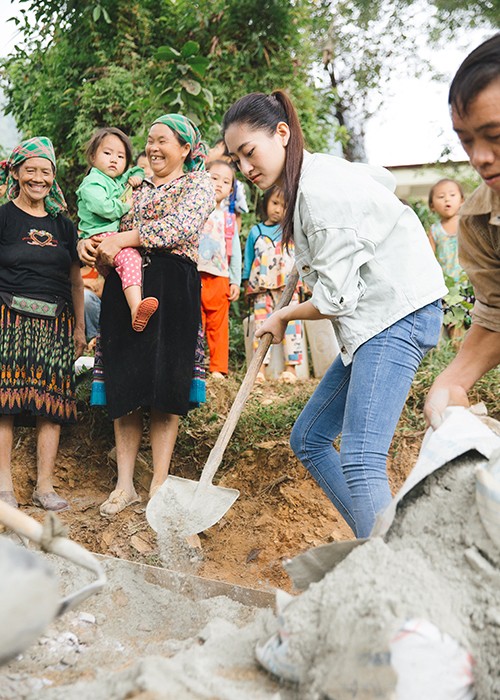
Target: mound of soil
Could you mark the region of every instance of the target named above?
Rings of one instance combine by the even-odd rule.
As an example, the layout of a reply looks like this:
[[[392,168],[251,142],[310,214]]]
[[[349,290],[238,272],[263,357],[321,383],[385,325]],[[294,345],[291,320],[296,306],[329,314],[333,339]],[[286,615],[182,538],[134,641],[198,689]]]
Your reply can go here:
[[[319,544],[351,538],[352,532],[312,478],[292,454],[286,437],[263,437],[261,441],[247,445],[221,466],[219,484],[239,490],[241,495],[222,520],[201,535],[202,557],[194,573],[204,577],[262,589],[277,587],[290,590],[290,581],[282,566],[283,560]],[[78,425],[63,430],[56,469],[55,488],[71,501],[71,510],[61,514],[60,519],[68,526],[70,537],[96,553],[162,566],[156,535],[145,520],[145,509],[151,473],[151,458],[146,434],[141,451],[142,459],[136,471],[137,490],[142,499],[141,504],[127,509],[110,521],[99,516],[98,507],[115,485],[116,467],[109,454],[113,446],[112,429],[104,414],[83,407]],[[215,428],[194,428],[187,420],[181,426],[179,439],[172,465],[172,472],[178,476],[197,479],[238,388],[237,381],[209,383],[208,394],[212,415],[218,417]],[[36,477],[35,456],[36,450],[35,431],[21,428],[16,435],[13,456],[13,473],[16,495],[24,511],[41,521],[45,514],[31,504],[31,495]],[[313,380],[290,387],[272,382],[254,389],[250,400],[267,406],[297,397],[304,403],[316,384]],[[421,439],[421,434],[399,441],[397,454],[392,455],[388,465],[391,487],[397,491],[414,463]]]

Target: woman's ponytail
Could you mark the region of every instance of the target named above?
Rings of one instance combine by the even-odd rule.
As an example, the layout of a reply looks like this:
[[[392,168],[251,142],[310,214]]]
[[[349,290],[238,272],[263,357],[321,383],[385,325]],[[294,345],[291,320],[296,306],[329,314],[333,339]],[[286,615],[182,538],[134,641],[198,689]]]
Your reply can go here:
[[[290,138],[286,147],[286,154],[281,186],[285,201],[285,212],[282,226],[283,234],[282,239],[287,246],[293,239],[293,231],[294,211],[303,158],[304,139],[297,113],[293,104],[285,92],[280,89],[269,95],[262,93],[251,93],[241,98],[228,109],[223,118],[222,129],[223,135],[231,124],[237,123],[247,124],[255,129],[263,129],[271,135],[275,133],[279,122],[284,122],[290,127]]]
[[[275,98],[281,105],[287,117],[285,121],[288,125],[290,130],[290,138],[286,147],[286,156],[282,182],[282,187],[285,203],[285,209],[282,227],[283,233],[282,240],[287,246],[293,239],[294,210],[297,197],[297,193],[303,159],[304,143],[304,138],[296,109],[287,94],[280,89],[272,93],[271,97]]]

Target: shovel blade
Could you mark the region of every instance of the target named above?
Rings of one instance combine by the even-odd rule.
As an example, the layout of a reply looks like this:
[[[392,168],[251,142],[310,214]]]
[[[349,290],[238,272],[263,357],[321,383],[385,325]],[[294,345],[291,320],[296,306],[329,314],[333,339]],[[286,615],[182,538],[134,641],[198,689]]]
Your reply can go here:
[[[199,533],[209,528],[218,522],[231,507],[240,494],[239,490],[218,486],[211,484],[200,486],[200,482],[175,476],[169,476],[150,500],[146,509],[146,517],[150,526],[157,533],[166,529],[174,530],[178,533],[187,536]]]

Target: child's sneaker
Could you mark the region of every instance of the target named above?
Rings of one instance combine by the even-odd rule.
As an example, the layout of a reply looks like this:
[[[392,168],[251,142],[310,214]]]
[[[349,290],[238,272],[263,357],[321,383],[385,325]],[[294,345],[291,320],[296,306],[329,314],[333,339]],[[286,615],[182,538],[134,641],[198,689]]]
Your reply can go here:
[[[134,331],[141,332],[145,329],[151,317],[157,309],[159,304],[158,300],[154,297],[145,297],[140,303],[132,320],[132,327]]]

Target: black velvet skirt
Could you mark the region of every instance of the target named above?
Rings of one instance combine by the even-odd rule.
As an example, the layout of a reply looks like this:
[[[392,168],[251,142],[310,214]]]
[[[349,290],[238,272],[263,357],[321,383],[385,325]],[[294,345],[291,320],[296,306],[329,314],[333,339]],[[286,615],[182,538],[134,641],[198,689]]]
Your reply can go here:
[[[143,297],[154,296],[159,300],[159,306],[142,333],[132,330],[130,311],[123,292],[120,279],[114,270],[106,277],[102,298],[100,322],[101,330],[101,347],[106,387],[107,405],[110,418],[114,419],[125,415],[139,408],[154,408],[166,413],[186,415],[190,407],[189,399],[198,333],[201,318],[200,303],[201,288],[199,275],[195,263],[178,255],[165,253],[147,255],[143,278]]]

